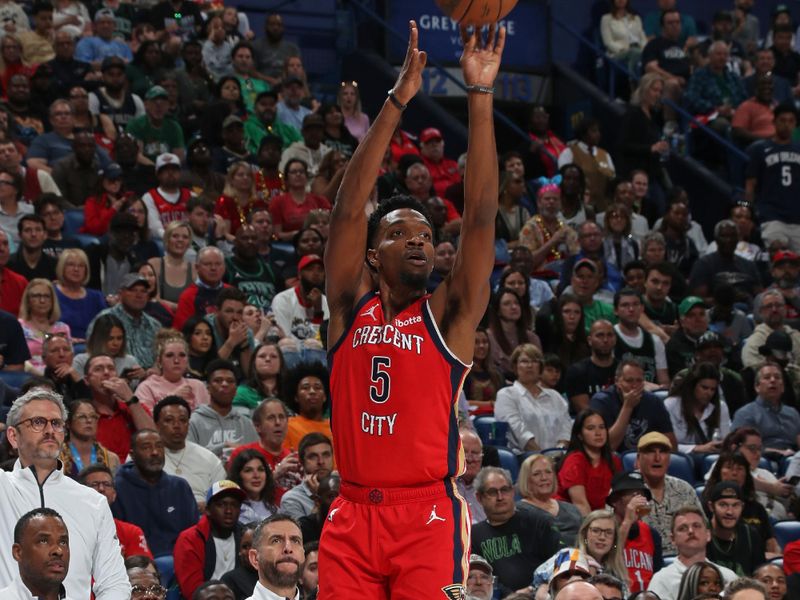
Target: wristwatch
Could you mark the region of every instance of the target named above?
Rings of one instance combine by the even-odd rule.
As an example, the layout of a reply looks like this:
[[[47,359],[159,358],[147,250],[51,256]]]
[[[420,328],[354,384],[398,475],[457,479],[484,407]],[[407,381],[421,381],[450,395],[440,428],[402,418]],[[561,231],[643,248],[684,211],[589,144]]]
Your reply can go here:
[[[139,403],[139,398],[135,395],[134,395],[124,403],[128,406],[130,406]]]

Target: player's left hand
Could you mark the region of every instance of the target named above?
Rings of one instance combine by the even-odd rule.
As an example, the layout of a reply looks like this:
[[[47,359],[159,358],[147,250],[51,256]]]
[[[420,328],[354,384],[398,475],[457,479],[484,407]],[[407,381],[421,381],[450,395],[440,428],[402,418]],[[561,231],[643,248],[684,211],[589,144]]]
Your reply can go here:
[[[464,47],[460,61],[465,85],[476,85],[492,87],[499,70],[506,34],[505,27],[497,28],[497,23],[491,25],[485,38],[481,28],[474,28],[471,32],[465,27],[461,26],[461,36]]]

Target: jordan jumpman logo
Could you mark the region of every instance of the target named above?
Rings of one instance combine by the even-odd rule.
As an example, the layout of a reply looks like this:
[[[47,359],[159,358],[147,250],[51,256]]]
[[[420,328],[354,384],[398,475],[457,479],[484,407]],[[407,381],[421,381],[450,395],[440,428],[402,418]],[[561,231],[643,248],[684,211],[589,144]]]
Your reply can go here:
[[[360,316],[369,316],[374,320],[372,321],[377,321],[378,319],[375,315],[374,313],[377,308],[379,308],[380,304],[374,304],[371,308],[363,312]]]
[[[446,521],[446,519],[441,517],[436,514],[436,510],[437,506],[433,504],[433,508],[426,524],[427,525],[436,520],[444,522]]]

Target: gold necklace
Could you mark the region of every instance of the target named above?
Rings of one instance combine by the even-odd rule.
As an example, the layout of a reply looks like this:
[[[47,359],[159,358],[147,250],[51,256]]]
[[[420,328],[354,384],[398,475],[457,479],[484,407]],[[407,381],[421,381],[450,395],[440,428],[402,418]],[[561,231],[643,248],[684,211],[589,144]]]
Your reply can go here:
[[[564,222],[559,219],[557,221],[557,227],[554,232],[550,232],[541,216],[537,214],[534,217],[534,222],[541,232],[545,244],[551,239],[553,235],[565,226]],[[556,247],[552,247],[548,255],[545,262],[550,262],[562,259],[561,253]]]
[[[176,464],[172,457],[169,453],[164,453],[169,459],[174,469],[175,474],[180,475],[182,472],[181,465],[183,461],[187,450],[187,446],[186,445],[180,455],[180,459]]]

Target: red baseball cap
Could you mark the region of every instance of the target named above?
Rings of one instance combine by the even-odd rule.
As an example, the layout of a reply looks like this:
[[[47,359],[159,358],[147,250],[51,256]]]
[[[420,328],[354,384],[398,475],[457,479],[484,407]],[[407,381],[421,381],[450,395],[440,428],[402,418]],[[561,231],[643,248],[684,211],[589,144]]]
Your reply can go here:
[[[439,129],[432,127],[430,127],[423,130],[420,135],[420,139],[421,143],[425,143],[433,139],[444,139]]]
[[[782,262],[790,261],[795,262],[800,262],[800,256],[792,251],[784,250],[776,252],[772,259],[772,263],[775,264]]]
[[[316,263],[323,264],[322,258],[319,255],[311,254],[310,255],[306,255],[301,258],[298,263],[298,271],[302,270],[312,264]]]

